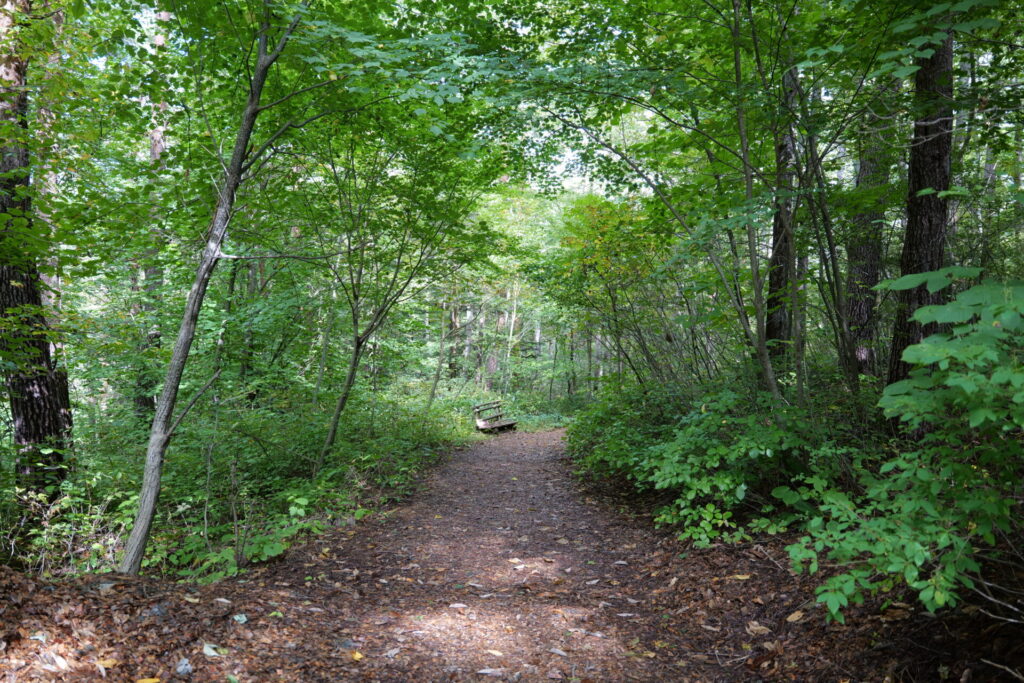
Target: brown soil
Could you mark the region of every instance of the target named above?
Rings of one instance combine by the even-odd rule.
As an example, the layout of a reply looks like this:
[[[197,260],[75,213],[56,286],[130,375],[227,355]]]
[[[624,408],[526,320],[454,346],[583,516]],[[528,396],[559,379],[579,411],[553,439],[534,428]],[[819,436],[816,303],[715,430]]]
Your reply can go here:
[[[562,455],[561,432],[503,435],[452,454],[411,501],[380,517],[330,531],[241,578],[203,587],[106,575],[52,584],[0,569],[0,681],[139,679],[210,681],[402,681],[479,680],[680,681],[1001,680],[1024,658],[1021,629],[985,620],[970,610],[936,618],[909,604],[867,605],[850,612],[847,625],[828,624],[813,599],[814,580],[791,573],[781,540],[695,551],[651,527],[649,518],[631,513],[572,477]]]

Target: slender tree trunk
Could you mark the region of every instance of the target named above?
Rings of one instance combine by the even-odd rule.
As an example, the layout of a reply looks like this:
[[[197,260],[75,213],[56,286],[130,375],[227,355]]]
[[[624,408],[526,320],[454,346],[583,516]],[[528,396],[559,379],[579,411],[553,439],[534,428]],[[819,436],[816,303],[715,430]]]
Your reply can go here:
[[[593,335],[589,333],[587,335],[587,344],[586,348],[587,354],[587,392],[588,398],[592,398],[594,394],[594,386],[595,380],[593,370]]]
[[[768,352],[772,358],[780,358],[786,355],[793,336],[793,317],[792,284],[795,280],[794,208],[796,144],[791,122],[797,93],[797,74],[794,67],[783,73],[783,96],[775,148],[776,180],[772,236],[772,249],[769,260],[766,328],[765,332],[768,346]]]
[[[268,33],[271,27],[266,22],[260,29],[257,54],[248,91],[247,103],[242,113],[232,153],[219,189],[217,201],[192,287],[187,297],[185,308],[167,370],[163,388],[157,401],[147,449],[139,506],[119,569],[122,573],[137,574],[140,569],[152,526],[159,495],[164,455],[178,421],[184,417],[184,412],[174,421],[173,416],[180,383],[196,331],[197,322],[210,280],[220,257],[237,191],[241,184],[248,148],[260,109],[261,95],[270,70],[298,20],[287,31],[273,52],[268,52]]]
[[[567,379],[567,396],[573,396],[576,388],[575,350],[575,339],[574,330],[570,330],[568,350],[569,355],[568,360],[569,365]]]
[[[445,352],[446,324],[450,324],[451,318],[446,310],[445,303],[443,300],[440,305],[441,312],[440,321],[440,333],[438,337],[438,355],[425,412],[429,413],[436,396],[437,391],[447,355]]]
[[[138,269],[143,275],[143,284],[139,292],[138,314],[142,321],[143,330],[137,353],[137,371],[133,397],[135,412],[141,418],[151,419],[155,409],[155,395],[158,379],[147,358],[148,350],[161,347],[162,337],[158,315],[158,308],[163,280],[163,269],[158,261],[160,238],[155,229],[150,229],[150,237],[154,242],[142,253],[143,265]],[[150,134],[150,155],[151,169],[155,172],[167,166],[161,160],[166,147],[164,135],[165,127],[157,122]],[[155,226],[159,218],[159,211],[154,208],[150,213],[150,221]],[[166,104],[162,103],[155,109],[160,112],[166,111]]]
[[[775,401],[781,404],[782,398],[777,381],[771,357],[768,352],[766,329],[766,304],[764,300],[760,270],[760,259],[758,254],[756,229],[752,221],[747,220],[745,225],[753,285],[753,292],[755,319],[754,350],[764,384]],[[746,126],[746,105],[743,90],[741,39],[740,27],[741,11],[740,0],[733,0],[733,11],[734,19],[732,27],[734,74],[737,91],[736,112],[742,159],[746,201],[750,204],[753,200],[753,172],[750,160],[750,149]]]
[[[548,398],[549,402],[553,400],[554,382],[556,373],[558,353],[558,345],[557,338],[552,340],[553,346],[552,360],[548,390]]]
[[[243,341],[241,358],[239,366],[239,380],[243,385],[248,381],[252,368],[253,358],[255,354],[254,347],[254,333],[251,319],[247,319]],[[251,306],[254,304],[259,287],[257,265],[254,261],[248,264],[247,297],[247,305]],[[255,395],[251,395],[250,400],[255,400]]]
[[[332,285],[329,295],[327,312],[323,330],[321,336],[321,345],[318,364],[316,382],[314,388],[313,399],[314,405],[319,405],[319,396],[323,385],[330,345],[330,339],[336,315],[336,291]]]
[[[953,57],[952,36],[948,36],[942,44],[936,46],[933,56],[916,60],[914,105],[916,118],[909,159],[907,222],[900,264],[902,275],[933,271],[943,267],[948,218],[947,201],[940,193],[949,189],[952,133]],[[888,382],[892,383],[906,378],[911,367],[902,360],[903,351],[932,332],[932,326],[923,327],[910,317],[921,306],[939,304],[945,300],[944,292],[931,293],[923,286],[898,292],[896,316],[889,362]]]
[[[448,330],[447,335],[452,338],[448,353],[448,366],[447,373],[448,379],[453,379],[457,378],[459,369],[455,336],[459,327],[459,306],[456,304],[458,293],[453,291],[453,298],[448,317]]]
[[[329,427],[329,431],[314,468],[313,477],[317,475],[322,468],[336,440],[340,418],[346,407],[353,389],[362,355],[365,349],[365,340],[358,336],[354,336],[347,374],[341,391],[336,402]]]
[[[57,365],[51,340],[55,332],[49,327],[43,305],[45,285],[37,264],[48,255],[26,251],[27,236],[39,237],[42,243],[48,242],[49,225],[33,216],[29,188],[31,172],[29,150],[27,60],[22,54],[17,28],[22,21],[30,21],[31,3],[27,0],[7,0],[0,3],[0,88],[5,93],[0,99],[0,126],[8,132],[0,138],[0,214],[5,217],[0,224],[0,359],[4,360],[6,382],[13,428],[16,473],[21,484],[38,492],[64,478],[63,456],[70,443],[72,425],[67,376]]]

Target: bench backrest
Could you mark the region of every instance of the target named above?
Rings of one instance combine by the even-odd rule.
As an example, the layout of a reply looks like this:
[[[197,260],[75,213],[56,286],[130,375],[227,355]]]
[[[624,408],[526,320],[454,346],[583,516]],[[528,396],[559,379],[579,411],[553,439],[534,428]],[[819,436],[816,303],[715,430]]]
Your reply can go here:
[[[487,422],[497,420],[503,417],[502,400],[497,400],[479,404],[473,407],[474,417],[478,419]]]

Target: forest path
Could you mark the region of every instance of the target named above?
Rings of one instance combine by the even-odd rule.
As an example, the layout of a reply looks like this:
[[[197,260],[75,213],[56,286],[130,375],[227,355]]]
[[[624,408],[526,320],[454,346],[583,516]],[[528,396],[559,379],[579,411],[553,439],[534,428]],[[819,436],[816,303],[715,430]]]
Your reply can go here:
[[[685,681],[687,663],[676,661],[691,645],[662,626],[662,610],[649,598],[657,583],[666,588],[671,577],[649,577],[671,554],[649,526],[607,511],[596,501],[581,494],[562,457],[561,431],[532,434],[506,433],[453,453],[429,478],[418,495],[390,515],[348,531],[341,543],[313,553],[297,577],[291,562],[268,570],[261,578],[270,585],[290,584],[282,597],[293,603],[308,598],[325,611],[314,618],[316,636],[306,628],[299,644],[283,643],[282,654],[309,659],[305,676],[331,679],[342,673],[371,680],[600,680]],[[314,585],[318,581],[331,586],[332,598],[323,601]],[[269,661],[260,675],[272,675],[277,666]],[[326,662],[323,640],[334,644]]]
[[[872,680],[935,669],[943,661],[963,657],[949,631],[900,602],[881,615],[877,605],[862,608],[851,626],[827,625],[813,598],[813,580],[791,574],[781,541],[694,550],[652,528],[648,517],[620,512],[606,495],[589,491],[571,474],[558,431],[533,434],[507,433],[456,451],[430,475],[418,493],[386,515],[331,530],[289,550],[286,557],[232,580],[203,586],[177,584],[159,579],[94,575],[53,585],[0,568],[0,572],[0,681],[69,680],[253,681],[627,681]]]

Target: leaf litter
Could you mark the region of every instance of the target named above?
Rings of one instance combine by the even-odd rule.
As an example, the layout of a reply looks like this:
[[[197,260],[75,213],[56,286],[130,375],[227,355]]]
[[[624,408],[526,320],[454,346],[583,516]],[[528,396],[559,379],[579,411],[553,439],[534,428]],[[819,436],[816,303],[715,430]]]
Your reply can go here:
[[[426,479],[419,492],[389,513],[336,528],[239,577],[208,585],[189,586],[156,577],[89,576],[52,583],[0,567],[0,671],[15,681],[157,680],[224,681],[451,680],[708,681],[755,680],[996,680],[1006,672],[983,663],[986,659],[1019,671],[1024,665],[1024,635],[1018,625],[992,623],[978,609],[930,616],[910,603],[871,601],[849,609],[846,625],[827,624],[815,601],[816,578],[791,573],[784,551],[787,538],[694,550],[651,524],[653,506],[632,491],[574,479],[564,457],[560,431],[532,434],[505,434],[455,452]]]

